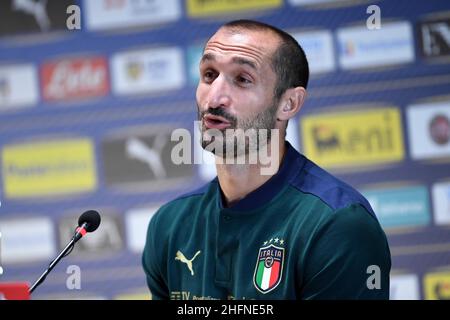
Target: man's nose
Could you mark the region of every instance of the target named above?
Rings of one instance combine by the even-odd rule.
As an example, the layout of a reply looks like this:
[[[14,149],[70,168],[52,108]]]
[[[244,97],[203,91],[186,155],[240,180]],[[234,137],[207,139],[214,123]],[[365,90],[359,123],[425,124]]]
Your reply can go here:
[[[231,105],[230,86],[225,76],[220,75],[209,85],[208,100],[208,108],[228,107]]]

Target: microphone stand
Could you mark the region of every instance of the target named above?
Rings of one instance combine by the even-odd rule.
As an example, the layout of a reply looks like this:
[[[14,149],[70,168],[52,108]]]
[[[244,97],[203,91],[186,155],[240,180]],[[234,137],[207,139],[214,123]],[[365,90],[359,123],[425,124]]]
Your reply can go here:
[[[79,238],[77,240],[74,236],[71,241],[68,244],[55,259],[51,262],[49,266],[43,273],[40,277],[33,285],[29,290],[30,295],[36,288],[38,286],[44,281],[47,276],[60,260],[64,257],[69,254],[75,243]]]

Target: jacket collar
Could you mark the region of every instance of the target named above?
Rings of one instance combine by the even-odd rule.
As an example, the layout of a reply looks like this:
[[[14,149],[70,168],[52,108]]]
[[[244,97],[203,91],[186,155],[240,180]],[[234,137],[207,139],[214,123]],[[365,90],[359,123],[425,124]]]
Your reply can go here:
[[[232,206],[224,209],[222,197],[222,193],[217,176],[212,182],[214,188],[216,188],[216,203],[219,209],[230,213],[235,212],[241,213],[245,212],[249,213],[267,204],[287,186],[300,172],[305,162],[305,158],[286,141],[285,144],[285,154],[279,169],[277,173],[274,175],[266,182],[258,188],[247,195]]]

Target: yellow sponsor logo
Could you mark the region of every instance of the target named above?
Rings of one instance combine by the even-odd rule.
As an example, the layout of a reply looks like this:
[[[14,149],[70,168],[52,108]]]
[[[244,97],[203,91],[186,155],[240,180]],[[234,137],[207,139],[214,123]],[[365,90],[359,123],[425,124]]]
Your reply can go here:
[[[2,172],[4,189],[6,197],[13,198],[59,195],[77,192],[93,191],[96,187],[96,176],[94,156],[94,148],[91,141],[87,139],[71,139],[46,142],[40,142],[5,146],[2,151]]]
[[[443,272],[439,273],[435,273],[427,274],[424,279],[425,299],[430,300],[450,300],[450,272]]]
[[[279,7],[282,5],[282,0],[187,0],[187,8],[188,16],[195,17],[201,17],[205,16],[222,14],[227,13],[233,13],[243,11],[261,9],[269,9]]]
[[[399,161],[404,158],[404,152],[403,137],[400,112],[395,108],[382,108],[363,111],[349,111],[338,113],[328,113],[324,115],[305,116],[301,121],[303,143],[305,154],[312,160],[325,167],[339,168],[352,167],[356,165],[370,165],[389,162]]]

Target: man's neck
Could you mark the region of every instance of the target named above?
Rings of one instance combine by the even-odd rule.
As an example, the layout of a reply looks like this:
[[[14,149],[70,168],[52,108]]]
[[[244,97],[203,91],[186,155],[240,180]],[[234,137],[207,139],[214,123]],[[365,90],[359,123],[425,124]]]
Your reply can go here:
[[[278,152],[272,153],[268,145],[268,151],[271,161],[276,161],[275,165],[275,169],[272,174],[262,174],[264,167],[268,167],[261,164],[258,157],[258,163],[254,164],[216,164],[218,178],[223,197],[224,207],[230,207],[250,193],[260,187],[272,177],[278,171],[285,153],[285,144],[284,139],[279,143]],[[275,159],[271,159],[274,154]]]

